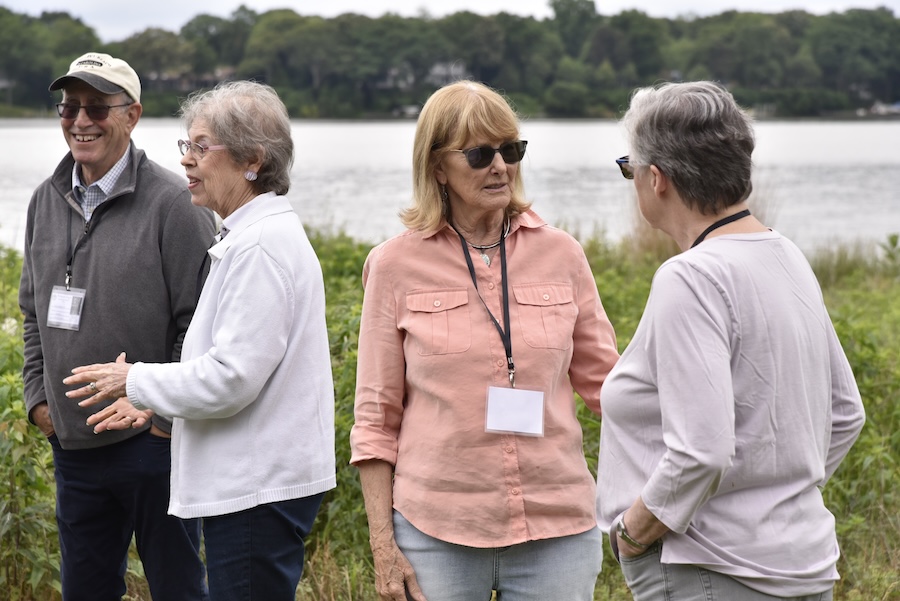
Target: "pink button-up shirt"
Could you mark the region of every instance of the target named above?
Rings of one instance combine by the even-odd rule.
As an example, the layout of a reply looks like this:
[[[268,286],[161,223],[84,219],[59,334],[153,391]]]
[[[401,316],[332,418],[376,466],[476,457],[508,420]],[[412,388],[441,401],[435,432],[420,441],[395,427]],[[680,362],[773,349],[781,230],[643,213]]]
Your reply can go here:
[[[600,414],[600,386],[618,358],[614,331],[604,311],[590,268],[580,244],[566,232],[550,227],[531,211],[514,219],[506,242],[512,351],[516,369],[516,388],[544,392],[544,435],[540,437],[485,432],[485,417],[488,386],[509,387],[505,346],[484,305],[503,324],[501,265],[498,253],[489,267],[471,251],[479,290],[474,287],[457,234],[447,225],[432,235],[410,230],[373,248],[362,273],[365,292],[359,339],[355,424],[351,432],[352,464],[376,458],[394,465],[393,507],[421,531],[440,540],[475,547],[497,547],[584,532],[595,526],[594,483],[585,460],[573,392],[573,386],[591,410]]]

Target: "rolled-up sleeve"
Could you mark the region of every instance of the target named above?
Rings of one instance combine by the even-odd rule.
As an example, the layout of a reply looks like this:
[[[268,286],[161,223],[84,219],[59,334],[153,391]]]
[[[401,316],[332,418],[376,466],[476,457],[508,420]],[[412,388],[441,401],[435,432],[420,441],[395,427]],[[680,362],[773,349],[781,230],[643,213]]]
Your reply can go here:
[[[715,491],[725,471],[731,466],[735,451],[734,395],[730,369],[732,324],[728,320],[729,312],[720,294],[706,278],[691,269],[669,264],[657,273],[650,302],[657,305],[648,312],[654,316],[649,332],[648,353],[656,373],[662,416],[662,431],[666,450],[641,494],[649,510],[671,530],[682,533],[687,529],[695,513]]]
[[[578,313],[573,332],[573,353],[569,373],[572,385],[590,409],[597,415],[601,415],[600,392],[603,383],[619,357],[614,329],[604,309],[597,289],[597,285],[580,245],[576,251],[581,255],[581,267],[576,292],[576,300],[578,307]]]
[[[379,266],[380,247],[375,247],[367,258],[363,272],[363,285],[365,289],[359,336],[355,412],[355,423],[351,431],[352,465],[373,458],[396,464],[398,447],[397,439],[402,418],[405,392],[405,366],[402,331],[398,327],[397,301],[389,273]]]

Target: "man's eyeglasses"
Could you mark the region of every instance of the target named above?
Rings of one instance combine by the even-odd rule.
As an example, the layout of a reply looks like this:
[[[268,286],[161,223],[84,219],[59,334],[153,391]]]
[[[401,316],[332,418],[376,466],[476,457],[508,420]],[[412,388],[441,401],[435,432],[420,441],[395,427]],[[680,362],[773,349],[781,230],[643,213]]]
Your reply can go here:
[[[474,169],[481,169],[489,166],[493,161],[495,154],[499,153],[504,162],[508,164],[514,164],[520,162],[524,156],[526,148],[527,141],[519,140],[503,144],[498,148],[494,148],[488,145],[459,150],[453,150],[453,152],[460,152],[464,154],[470,167]]]
[[[623,176],[624,177],[629,180],[634,180],[634,169],[630,164],[630,160],[628,155],[626,155],[615,160],[620,169]]]
[[[87,105],[81,105],[70,103],[57,103],[56,106],[60,117],[64,119],[71,120],[76,119],[79,113],[82,108],[86,111],[88,118],[93,121],[102,121],[107,119],[111,108],[125,107],[130,105],[130,103],[115,105],[101,105],[97,104]]]
[[[216,151],[226,149],[227,147],[223,145],[215,145],[205,146],[199,143],[190,142],[189,140],[178,140],[178,147],[182,156],[186,155],[189,150],[196,159],[202,159],[208,151]]]

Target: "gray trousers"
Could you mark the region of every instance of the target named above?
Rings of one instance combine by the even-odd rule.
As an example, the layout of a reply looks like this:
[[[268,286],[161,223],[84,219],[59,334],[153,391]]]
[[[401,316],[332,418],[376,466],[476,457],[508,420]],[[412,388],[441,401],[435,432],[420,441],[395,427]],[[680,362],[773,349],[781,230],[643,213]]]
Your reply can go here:
[[[834,592],[830,589],[821,593],[798,597],[779,597],[768,595],[750,588],[729,576],[692,565],[670,564],[661,563],[661,543],[656,543],[641,555],[631,558],[621,558],[621,568],[627,584],[636,601],[832,601]]]

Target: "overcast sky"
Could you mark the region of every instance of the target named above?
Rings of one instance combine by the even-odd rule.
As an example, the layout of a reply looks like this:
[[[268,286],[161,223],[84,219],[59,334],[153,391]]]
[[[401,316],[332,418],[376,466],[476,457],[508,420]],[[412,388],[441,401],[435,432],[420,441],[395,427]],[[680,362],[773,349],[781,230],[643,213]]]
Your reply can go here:
[[[542,19],[552,16],[548,0],[246,0],[139,0],[112,3],[107,0],[0,0],[0,5],[15,12],[38,16],[44,11],[63,11],[79,19],[94,29],[103,42],[118,41],[149,27],[157,27],[176,32],[197,14],[208,14],[228,18],[242,3],[260,13],[275,8],[290,8],[302,15],[317,15],[328,17],[350,12],[376,17],[390,12],[406,16],[418,16],[424,13],[437,17],[465,10],[487,15],[505,12]],[[623,10],[638,9],[654,17],[674,17],[691,14],[699,16],[717,14],[727,10],[773,12],[801,9],[818,15],[834,11],[842,12],[850,8],[868,8],[887,7],[900,17],[900,0],[643,0],[638,2],[625,0],[595,0],[599,14],[617,14]]]

